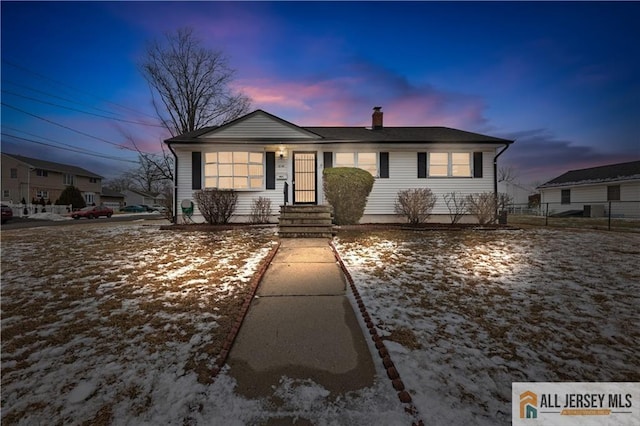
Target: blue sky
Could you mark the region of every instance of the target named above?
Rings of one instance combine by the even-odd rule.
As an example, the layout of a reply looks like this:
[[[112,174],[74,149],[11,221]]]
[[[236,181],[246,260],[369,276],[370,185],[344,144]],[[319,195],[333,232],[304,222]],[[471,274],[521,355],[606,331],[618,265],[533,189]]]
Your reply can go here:
[[[147,42],[179,27],[191,26],[207,46],[225,52],[236,71],[235,87],[252,97],[253,105],[299,125],[369,125],[372,106],[383,106],[385,125],[448,126],[517,140],[501,159],[501,164],[514,167],[523,183],[544,182],[567,170],[640,159],[640,55],[636,44],[640,37],[640,2],[537,3],[519,2],[188,2],[2,2],[2,150],[79,165],[110,178],[133,164],[137,154],[129,149],[131,137],[146,151],[157,151],[166,135],[155,123],[149,89],[138,69]],[[110,158],[96,157],[33,142],[89,151]]]

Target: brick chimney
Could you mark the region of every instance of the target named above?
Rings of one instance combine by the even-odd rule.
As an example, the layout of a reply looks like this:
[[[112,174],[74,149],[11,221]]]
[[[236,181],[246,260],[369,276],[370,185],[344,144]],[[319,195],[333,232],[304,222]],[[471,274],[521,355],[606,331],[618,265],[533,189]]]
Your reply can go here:
[[[374,111],[372,115],[372,129],[375,130],[379,130],[383,128],[383,113],[380,108],[383,108],[378,106],[373,108]]]

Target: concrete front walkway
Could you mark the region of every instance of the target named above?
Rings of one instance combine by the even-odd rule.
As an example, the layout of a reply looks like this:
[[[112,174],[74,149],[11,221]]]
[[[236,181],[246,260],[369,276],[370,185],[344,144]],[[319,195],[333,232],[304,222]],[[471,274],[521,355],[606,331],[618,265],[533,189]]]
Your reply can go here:
[[[350,303],[346,296],[346,282],[343,274],[326,239],[282,239],[280,248],[265,274],[228,358],[229,373],[237,382],[236,392],[248,398],[273,398],[273,391],[282,376],[294,379],[310,379],[330,391],[332,397],[351,391],[372,386],[376,372],[366,340]],[[273,403],[278,404],[275,397]]]

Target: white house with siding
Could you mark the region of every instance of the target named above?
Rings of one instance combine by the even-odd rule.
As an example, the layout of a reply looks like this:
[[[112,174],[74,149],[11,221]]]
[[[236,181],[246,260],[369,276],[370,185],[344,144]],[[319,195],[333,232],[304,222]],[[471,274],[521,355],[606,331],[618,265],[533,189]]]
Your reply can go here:
[[[285,187],[288,204],[301,205],[325,204],[322,182],[323,169],[331,167],[358,167],[368,171],[376,178],[361,223],[400,222],[405,220],[393,211],[398,190],[428,187],[438,196],[431,221],[449,222],[448,211],[443,196],[454,191],[462,195],[497,191],[496,172],[497,157],[514,141],[443,127],[383,127],[383,112],[377,106],[372,114],[372,127],[301,127],[261,110],[257,110],[222,126],[205,128],[169,139],[165,141],[176,158],[175,193],[176,219],[180,221],[180,206],[184,200],[194,202],[194,191],[210,188],[233,189],[238,192],[238,203],[234,221],[245,221],[250,216],[252,200],[267,196],[272,202],[275,222],[279,206],[285,203]],[[195,205],[194,221],[198,222],[203,220]]]
[[[640,217],[640,161],[635,161],[569,171],[557,177],[538,187],[541,195],[541,207],[549,206],[549,214],[582,210],[585,216],[596,217],[602,217],[609,214],[610,207],[612,217]]]

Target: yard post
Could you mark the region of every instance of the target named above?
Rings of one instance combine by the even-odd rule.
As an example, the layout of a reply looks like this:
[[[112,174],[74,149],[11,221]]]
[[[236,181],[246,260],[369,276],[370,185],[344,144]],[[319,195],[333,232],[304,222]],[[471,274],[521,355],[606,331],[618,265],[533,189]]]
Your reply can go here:
[[[610,232],[611,228],[611,213],[612,203],[610,200],[608,203],[608,229]]]
[[[545,226],[548,226],[548,220],[549,208],[549,204],[547,201],[546,205],[545,220]]]

